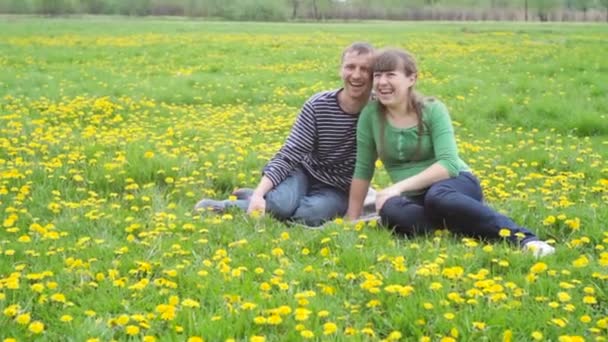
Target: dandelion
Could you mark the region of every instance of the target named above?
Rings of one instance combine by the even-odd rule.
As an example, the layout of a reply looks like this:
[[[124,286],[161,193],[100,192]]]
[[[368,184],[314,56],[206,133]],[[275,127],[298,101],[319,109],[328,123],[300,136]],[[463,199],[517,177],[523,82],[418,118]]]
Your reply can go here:
[[[34,334],[39,334],[43,332],[45,328],[45,326],[42,322],[38,321],[33,321],[35,322],[30,323],[28,327],[28,330]]]
[[[63,315],[60,317],[60,321],[66,323],[68,323],[72,321],[73,319],[74,318],[70,315],[65,314],[67,315]]]
[[[508,229],[507,229],[504,228],[499,230],[499,236],[505,238],[510,237],[511,235],[511,231]]]
[[[535,331],[531,333],[532,340],[539,341],[543,339],[543,335],[542,333],[538,331]]]
[[[125,333],[128,335],[133,336],[138,335],[140,331],[140,329],[138,326],[132,325],[128,325],[125,329]]]
[[[308,329],[300,331],[300,335],[304,338],[306,339],[310,339],[314,338],[314,333],[310,330],[306,330]]]
[[[586,267],[589,263],[589,259],[584,255],[581,256],[572,262],[572,265],[577,268],[581,268]]]
[[[547,264],[546,264],[543,262],[537,262],[530,268],[530,272],[537,274],[541,273],[547,270],[548,268]]]
[[[387,341],[397,341],[401,339],[402,337],[402,333],[398,331],[392,331],[386,338]]]
[[[486,327],[486,323],[477,321],[474,321],[473,323],[473,327],[478,330],[484,330]]]
[[[502,341],[505,342],[511,342],[512,340],[512,331],[510,330],[506,330],[503,332]]]
[[[329,335],[334,334],[337,330],[337,326],[335,323],[331,322],[328,322],[323,325],[323,334],[325,335]]]
[[[204,339],[198,336],[192,336],[187,339],[187,342],[204,342]]]
[[[29,313],[24,313],[19,315],[15,318],[15,320],[16,322],[21,325],[26,325],[30,323],[31,317]]]

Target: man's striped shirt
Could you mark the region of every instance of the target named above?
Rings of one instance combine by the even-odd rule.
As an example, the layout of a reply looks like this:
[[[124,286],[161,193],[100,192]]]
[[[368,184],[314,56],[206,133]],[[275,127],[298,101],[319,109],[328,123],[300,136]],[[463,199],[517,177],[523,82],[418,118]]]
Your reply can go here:
[[[316,179],[321,182],[348,192],[353,175],[356,156],[356,131],[359,114],[354,115],[345,112],[339,105],[337,96],[341,89],[331,91],[321,92],[311,97],[303,106],[289,135],[281,149],[267,165],[264,169],[264,173],[272,182],[275,187],[284,180],[297,166],[301,166],[306,170]]]

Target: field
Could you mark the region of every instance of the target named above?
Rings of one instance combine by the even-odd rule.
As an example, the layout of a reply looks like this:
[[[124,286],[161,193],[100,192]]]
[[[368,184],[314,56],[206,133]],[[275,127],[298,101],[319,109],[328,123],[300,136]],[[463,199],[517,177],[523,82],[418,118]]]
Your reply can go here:
[[[0,337],[7,341],[107,341],[111,340],[186,341],[402,340],[407,341],[607,341],[608,318],[608,25],[577,25],[383,22],[310,24],[268,24],[99,18],[77,19],[41,19],[6,17],[0,23]],[[479,241],[438,231],[436,235],[405,239],[375,225],[349,224],[338,219],[323,230],[308,230],[283,224],[269,217],[249,218],[236,211],[221,215],[191,213],[192,206],[202,197],[226,197],[234,188],[256,185],[263,165],[281,146],[303,102],[317,91],[339,87],[339,57],[342,47],[362,39],[378,46],[402,46],[416,55],[421,72],[417,89],[446,103],[454,121],[461,155],[483,182],[487,202],[558,247],[556,254],[539,261],[502,241]],[[380,189],[389,182],[380,164],[374,183]]]

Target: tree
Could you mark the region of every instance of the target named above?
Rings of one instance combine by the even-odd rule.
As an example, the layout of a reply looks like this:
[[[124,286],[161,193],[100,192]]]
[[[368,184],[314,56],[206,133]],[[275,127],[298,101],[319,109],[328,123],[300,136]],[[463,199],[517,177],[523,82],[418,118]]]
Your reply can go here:
[[[297,13],[300,2],[300,0],[289,0],[289,1],[291,4],[292,9],[292,13],[291,18],[294,19],[297,17]]]
[[[608,0],[601,0],[600,3],[605,7],[606,11],[606,20],[608,23]]]
[[[548,21],[548,18],[550,11],[554,9],[556,5],[556,0],[535,0],[531,1],[533,5],[536,10],[539,20],[543,22]]]

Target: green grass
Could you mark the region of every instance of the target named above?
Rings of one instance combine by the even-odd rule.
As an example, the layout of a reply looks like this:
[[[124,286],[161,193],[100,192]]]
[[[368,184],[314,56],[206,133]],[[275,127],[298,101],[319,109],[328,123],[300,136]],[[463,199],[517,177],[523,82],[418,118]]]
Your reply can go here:
[[[546,341],[568,340],[568,335],[601,342],[607,333],[608,222],[608,126],[607,121],[608,87],[605,81],[608,28],[604,25],[561,25],[498,23],[426,23],[374,22],[343,24],[273,24],[90,18],[83,20],[14,19],[0,23],[0,211],[2,215],[0,241],[0,337],[21,340],[140,340],[146,336],[179,342],[198,335],[206,340],[250,340],[263,336],[270,341],[299,340],[309,335],[318,340],[391,340],[399,331],[402,340],[499,340],[510,335],[513,341],[532,340],[539,332]],[[336,222],[320,232],[291,227],[267,217],[255,220],[235,211],[223,216],[191,214],[191,208],[200,197],[225,197],[236,187],[256,185],[265,162],[279,149],[302,103],[315,92],[340,86],[338,72],[340,49],[355,40],[406,48],[417,57],[421,72],[418,89],[446,103],[455,122],[461,156],[481,178],[488,203],[557,245],[557,253],[539,262],[502,242],[475,241],[444,233],[407,239],[396,236],[382,228]],[[373,183],[380,188],[388,184],[387,173],[380,169]],[[27,329],[33,320],[45,323],[40,335]],[[164,309],[175,310],[175,315],[161,316]],[[74,319],[63,323],[64,314]]]

